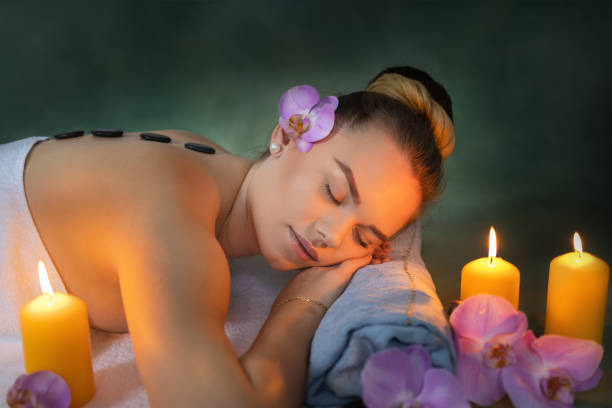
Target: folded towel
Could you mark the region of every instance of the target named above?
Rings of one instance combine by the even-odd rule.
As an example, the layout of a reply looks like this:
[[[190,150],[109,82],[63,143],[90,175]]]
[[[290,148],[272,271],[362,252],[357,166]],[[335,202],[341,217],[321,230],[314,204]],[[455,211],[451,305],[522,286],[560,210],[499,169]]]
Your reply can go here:
[[[443,308],[436,293],[434,284],[420,256],[420,221],[401,233],[392,241],[391,261],[377,265],[369,265],[357,271],[344,292],[331,306],[318,327],[311,346],[306,402],[308,406],[317,407],[341,406],[359,399],[361,392],[360,374],[368,358],[378,351],[392,347],[404,347],[415,344],[425,347],[430,353],[433,365],[455,372],[456,358],[451,339],[450,330]],[[406,274],[402,254],[410,248]]]

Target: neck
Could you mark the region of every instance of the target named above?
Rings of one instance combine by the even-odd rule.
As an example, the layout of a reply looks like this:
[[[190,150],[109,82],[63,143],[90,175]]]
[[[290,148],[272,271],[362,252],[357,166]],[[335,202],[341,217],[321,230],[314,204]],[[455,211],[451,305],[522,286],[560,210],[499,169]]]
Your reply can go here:
[[[258,255],[261,253],[255,232],[252,215],[249,188],[251,182],[259,167],[260,163],[253,162],[242,181],[229,212],[218,235],[218,240],[224,251],[227,258],[237,258]]]

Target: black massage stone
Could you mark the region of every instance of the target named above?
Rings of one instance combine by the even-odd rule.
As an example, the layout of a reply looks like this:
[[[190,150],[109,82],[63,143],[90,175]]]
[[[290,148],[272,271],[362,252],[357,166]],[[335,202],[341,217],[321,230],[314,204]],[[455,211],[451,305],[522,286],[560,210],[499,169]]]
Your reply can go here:
[[[72,131],[58,134],[53,137],[56,139],[65,139],[77,137],[85,135],[83,130],[75,130],[77,131]]]
[[[165,143],[169,143],[171,142],[171,138],[167,136],[155,133],[146,132],[140,134],[140,137],[145,140],[158,142]]]
[[[90,132],[94,135],[101,137],[119,137],[123,135],[123,131],[119,129],[95,129]]]
[[[185,148],[199,152],[207,154],[215,154],[215,149],[209,146],[202,144],[190,142],[184,144]]]

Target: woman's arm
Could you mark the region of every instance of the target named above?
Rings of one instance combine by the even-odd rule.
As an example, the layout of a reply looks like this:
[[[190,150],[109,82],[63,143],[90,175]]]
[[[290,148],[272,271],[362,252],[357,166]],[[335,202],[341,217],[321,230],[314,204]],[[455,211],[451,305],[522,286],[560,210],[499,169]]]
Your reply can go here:
[[[311,342],[324,311],[315,305],[301,301],[292,301],[274,309],[263,326],[251,348],[239,359],[254,386],[268,402],[268,407],[302,407],[304,402],[306,381],[310,347]]]
[[[198,406],[203,407],[261,407],[265,405],[237,359],[224,331],[224,323],[229,301],[229,269],[222,250],[213,235],[199,224],[189,224],[182,213],[168,208],[148,219],[147,228],[137,235],[126,235],[122,245],[124,250],[117,260],[117,268],[125,314],[140,375],[152,407]]]
[[[324,313],[322,308],[312,303],[298,300],[274,306],[251,348],[240,359],[255,387],[266,396],[269,406],[277,407],[301,407],[304,402],[310,346],[315,332]],[[325,267],[313,267],[305,269],[293,277],[277,297],[277,303],[298,296],[306,296],[330,306],[342,292],[357,269],[368,264],[372,257],[368,255],[360,258],[349,259],[337,265]]]

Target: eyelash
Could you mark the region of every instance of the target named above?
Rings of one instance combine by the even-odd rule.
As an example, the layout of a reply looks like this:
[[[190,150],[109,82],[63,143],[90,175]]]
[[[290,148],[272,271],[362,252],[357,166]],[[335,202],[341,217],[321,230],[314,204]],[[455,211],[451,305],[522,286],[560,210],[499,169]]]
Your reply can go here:
[[[329,197],[336,205],[340,205],[342,203],[336,199],[333,195],[331,191],[330,186],[329,184],[325,184],[325,188],[326,192]],[[364,243],[360,237],[359,233],[355,230],[354,234],[357,240],[362,247],[367,248],[368,245],[365,242]]]
[[[336,199],[333,195],[331,191],[330,186],[329,184],[325,184],[325,187],[327,194],[330,198],[336,205],[340,205],[342,203]]]

